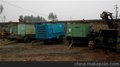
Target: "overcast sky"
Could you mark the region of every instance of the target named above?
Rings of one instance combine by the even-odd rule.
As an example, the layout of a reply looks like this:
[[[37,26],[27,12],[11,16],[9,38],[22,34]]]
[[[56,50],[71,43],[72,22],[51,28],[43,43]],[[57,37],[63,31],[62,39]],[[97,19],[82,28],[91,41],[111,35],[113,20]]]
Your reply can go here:
[[[6,21],[18,21],[19,16],[21,15],[26,16],[24,15],[42,16],[46,18],[47,20],[48,18],[48,16],[50,12],[51,12],[55,13],[58,17],[58,20],[71,20],[69,19],[76,20],[82,20],[83,18],[86,19],[100,19],[100,15],[104,10],[105,12],[105,10],[113,13],[114,16],[115,14],[115,6],[117,3],[118,7],[118,12],[119,10],[120,11],[120,5],[120,0],[0,0],[0,4],[2,4],[4,8],[4,10],[2,14],[0,16],[0,21],[4,21],[2,20],[3,16],[6,16]],[[120,16],[120,12],[118,13]]]

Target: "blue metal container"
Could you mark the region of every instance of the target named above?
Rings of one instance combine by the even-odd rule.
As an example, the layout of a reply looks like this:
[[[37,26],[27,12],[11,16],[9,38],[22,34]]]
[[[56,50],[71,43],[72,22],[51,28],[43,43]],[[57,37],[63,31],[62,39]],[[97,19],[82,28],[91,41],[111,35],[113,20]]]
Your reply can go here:
[[[10,33],[10,23],[8,23],[8,33]]]
[[[47,40],[56,38],[59,39],[59,38],[64,36],[64,24],[62,23],[53,23],[55,24],[51,23],[47,23],[39,24],[41,23],[36,23],[35,26],[35,32],[36,34],[35,35],[36,39],[43,40]]]
[[[16,27],[14,26],[18,27],[17,26],[18,23],[13,22],[9,22],[8,25],[7,29],[8,33],[12,34],[10,33],[14,32],[15,29],[17,30],[17,28],[14,28]]]

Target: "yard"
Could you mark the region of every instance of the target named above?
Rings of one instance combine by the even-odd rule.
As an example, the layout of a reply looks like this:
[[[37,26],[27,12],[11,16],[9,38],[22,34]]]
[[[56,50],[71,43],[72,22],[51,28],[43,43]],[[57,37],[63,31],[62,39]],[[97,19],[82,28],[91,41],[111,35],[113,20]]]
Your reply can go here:
[[[80,47],[72,46],[69,50],[68,45],[62,44],[43,44],[42,42],[38,42],[34,44],[30,43],[20,43],[16,41],[12,41],[14,42],[7,40],[1,40],[0,43],[0,61],[115,61],[120,60],[120,53],[115,52],[101,49],[94,49],[86,47]]]

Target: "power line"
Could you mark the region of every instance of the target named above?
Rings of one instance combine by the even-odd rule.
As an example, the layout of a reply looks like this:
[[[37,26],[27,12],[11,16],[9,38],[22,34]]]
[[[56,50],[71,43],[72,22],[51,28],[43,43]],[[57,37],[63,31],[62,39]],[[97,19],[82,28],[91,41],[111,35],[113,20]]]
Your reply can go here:
[[[25,10],[32,13],[37,14],[41,14],[39,13],[28,9],[15,5],[10,3],[2,0],[0,0],[1,1],[4,3],[8,4],[12,6],[20,9]],[[41,15],[48,16],[44,14],[43,14]]]

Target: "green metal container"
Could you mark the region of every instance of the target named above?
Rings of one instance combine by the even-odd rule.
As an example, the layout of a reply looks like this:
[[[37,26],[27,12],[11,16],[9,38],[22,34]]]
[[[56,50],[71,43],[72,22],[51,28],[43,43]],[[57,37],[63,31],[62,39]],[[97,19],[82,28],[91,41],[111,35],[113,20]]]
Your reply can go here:
[[[34,38],[35,36],[35,29],[34,24],[30,23],[10,23],[9,26],[10,24],[10,29],[8,30],[10,30],[9,34],[10,32],[10,37],[16,39],[23,39],[24,41],[30,39],[30,38]]]
[[[27,35],[35,34],[35,29],[34,24],[18,24],[18,33],[16,34],[24,36]]]
[[[90,25],[86,23],[81,23],[77,24],[67,24],[66,36],[69,43],[70,44],[80,44],[84,46],[88,46],[89,39],[88,38],[89,31],[90,29]]]
[[[85,24],[81,23],[82,24],[67,24],[67,31],[66,35],[68,36],[75,37],[87,37],[87,36],[89,32],[89,24]]]

